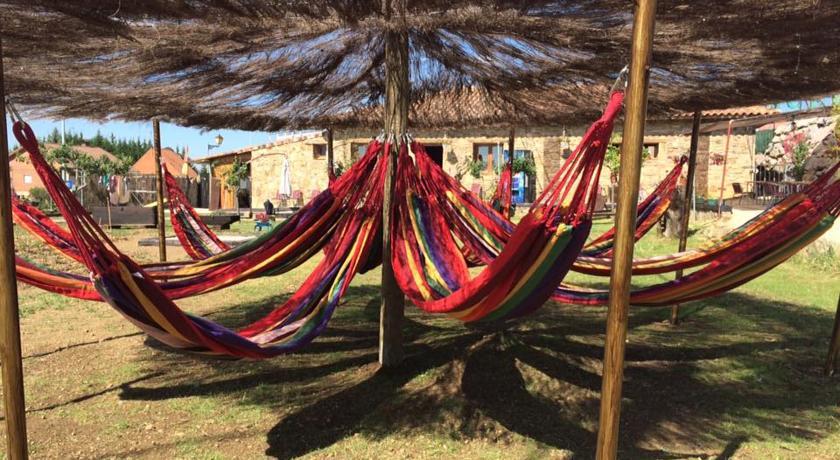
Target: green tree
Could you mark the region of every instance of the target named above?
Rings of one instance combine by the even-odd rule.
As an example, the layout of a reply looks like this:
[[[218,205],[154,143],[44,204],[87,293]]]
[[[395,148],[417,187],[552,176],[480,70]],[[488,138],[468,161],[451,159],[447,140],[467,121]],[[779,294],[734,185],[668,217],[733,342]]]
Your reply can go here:
[[[610,172],[610,180],[615,183],[617,181],[620,164],[620,138],[614,135],[611,139],[604,158],[604,164]],[[642,161],[649,159],[649,152],[647,148],[644,148],[642,152]]]

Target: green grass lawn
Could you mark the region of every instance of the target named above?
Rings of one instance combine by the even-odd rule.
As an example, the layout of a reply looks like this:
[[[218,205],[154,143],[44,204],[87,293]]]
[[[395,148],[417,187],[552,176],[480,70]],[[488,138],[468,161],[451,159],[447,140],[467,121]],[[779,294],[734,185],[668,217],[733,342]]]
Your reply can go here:
[[[308,456],[318,458],[591,458],[596,436],[605,309],[548,304],[539,312],[504,331],[467,327],[441,316],[431,316],[408,306],[405,327],[407,359],[399,369],[383,372],[376,367],[377,349],[379,270],[358,276],[325,335],[298,353],[263,362],[211,360],[173,353],[153,346],[107,306],[65,299],[27,287],[20,289],[31,446],[39,457],[251,458]],[[620,444],[620,458],[840,458],[840,384],[821,375],[840,284],[840,260],[833,255],[802,254],[731,293],[683,306],[680,326],[667,325],[668,309],[633,308],[630,316]],[[235,328],[261,316],[292,294],[315,265],[312,261],[286,275],[254,280],[226,290],[178,302],[184,308]],[[136,238],[153,234],[152,230],[114,230],[113,237],[132,257],[154,261],[156,248],[136,248]],[[635,246],[639,256],[674,252],[676,241],[650,235]],[[24,236],[18,236],[18,248],[55,265],[61,259]],[[604,280],[574,274],[569,279],[585,285],[604,285]],[[247,235],[253,227],[244,221],[231,231]],[[694,233],[688,247],[702,243],[705,233]],[[646,277],[633,282],[640,286],[666,277]]]

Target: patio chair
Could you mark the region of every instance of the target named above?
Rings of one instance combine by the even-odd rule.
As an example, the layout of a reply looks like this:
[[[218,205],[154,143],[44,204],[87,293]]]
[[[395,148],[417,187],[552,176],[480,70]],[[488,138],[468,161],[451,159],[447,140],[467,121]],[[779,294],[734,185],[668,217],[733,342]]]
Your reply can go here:
[[[256,213],[255,220],[255,225],[254,230],[259,231],[271,229],[272,225],[269,216],[265,213]]]
[[[295,190],[292,192],[291,199],[291,203],[290,207],[299,207],[303,205],[303,192],[300,190]]]
[[[733,199],[738,198],[738,203],[740,206],[744,197],[750,195],[746,192],[744,190],[741,183],[736,182],[731,184],[733,189],[734,194]]]

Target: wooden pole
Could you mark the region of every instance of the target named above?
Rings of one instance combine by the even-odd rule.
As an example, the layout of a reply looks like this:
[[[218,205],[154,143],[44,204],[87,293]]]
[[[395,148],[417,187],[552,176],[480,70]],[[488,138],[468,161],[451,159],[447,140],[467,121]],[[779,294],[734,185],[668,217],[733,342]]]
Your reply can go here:
[[[334,134],[332,128],[328,128],[326,133],[327,137],[327,159],[328,177],[332,176],[335,172],[334,167]]]
[[[615,459],[617,454],[620,409],[632,266],[636,212],[639,189],[643,138],[647,104],[647,96],[655,16],[656,0],[637,0],[632,37],[632,51],[628,85],[619,177],[619,192],[615,222],[616,234],[610,284],[609,306],[606,329],[599,426],[596,455],[597,460]]]
[[[728,156],[730,147],[730,143],[732,132],[734,120],[729,120],[727,131],[727,135],[725,145],[724,157],[723,162],[723,168],[721,177],[719,197],[718,204],[718,213],[719,217],[722,213],[723,203],[723,198],[725,190],[725,181],[727,172]]]
[[[15,460],[28,458],[23,378],[17,289],[16,282],[14,236],[11,215],[11,197],[10,174],[5,103],[5,89],[2,46],[0,41],[0,92],[3,96],[3,115],[0,124],[0,322],[2,326],[0,330],[0,365],[2,365],[2,375],[7,441],[7,458]]]
[[[108,226],[108,230],[111,231],[113,230],[112,223],[111,207],[110,200],[110,194],[109,192],[106,202],[107,200],[107,206]]]
[[[515,147],[515,128],[511,127],[509,132],[508,149],[509,153],[509,157],[508,161],[511,168],[511,174],[513,171],[513,166]]]
[[[379,362],[384,367],[392,367],[402,362],[404,354],[402,342],[402,325],[404,314],[404,296],[397,285],[391,261],[391,221],[397,158],[397,150],[391,150],[388,160],[384,189],[382,233],[383,238],[380,325],[380,341]],[[406,133],[410,93],[409,70],[409,45],[407,29],[400,27],[385,32],[385,64],[386,68],[385,109],[384,127],[386,135],[395,135],[399,144],[402,134]],[[384,16],[389,20],[405,21],[405,0],[392,0],[383,1]]]
[[[164,189],[161,158],[160,123],[158,119],[154,119],[153,122],[156,176],[157,194],[157,215],[158,227],[159,249],[159,257],[161,262],[166,262],[166,243],[164,201]]]
[[[693,120],[688,163],[685,192],[682,210],[678,251],[681,252],[685,251],[687,244],[688,230],[692,201],[694,180],[696,169],[696,160],[699,141],[699,132],[702,116],[701,111],[695,111],[693,115]],[[672,307],[670,322],[673,326],[679,323],[679,312],[680,306],[677,304]],[[683,274],[683,270],[681,269],[676,271],[676,278],[680,278]]]
[[[829,351],[825,367],[825,374],[828,376],[832,376],[835,374],[838,361],[840,358],[840,295],[838,295],[838,301],[833,330],[830,342]]]

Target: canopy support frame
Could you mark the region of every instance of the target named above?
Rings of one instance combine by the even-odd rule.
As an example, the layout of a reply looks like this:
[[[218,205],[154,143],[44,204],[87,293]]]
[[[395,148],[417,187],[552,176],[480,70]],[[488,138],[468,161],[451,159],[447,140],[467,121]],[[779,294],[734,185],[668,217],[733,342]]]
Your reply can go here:
[[[651,59],[651,53],[655,20],[656,0],[638,0],[636,4],[632,37],[632,50],[628,84],[619,176],[619,192],[615,222],[616,233],[612,269],[604,354],[599,426],[596,453],[596,459],[601,460],[615,459],[617,455],[619,424],[626,338],[627,334],[630,286],[634,245],[636,206],[638,200]]]

